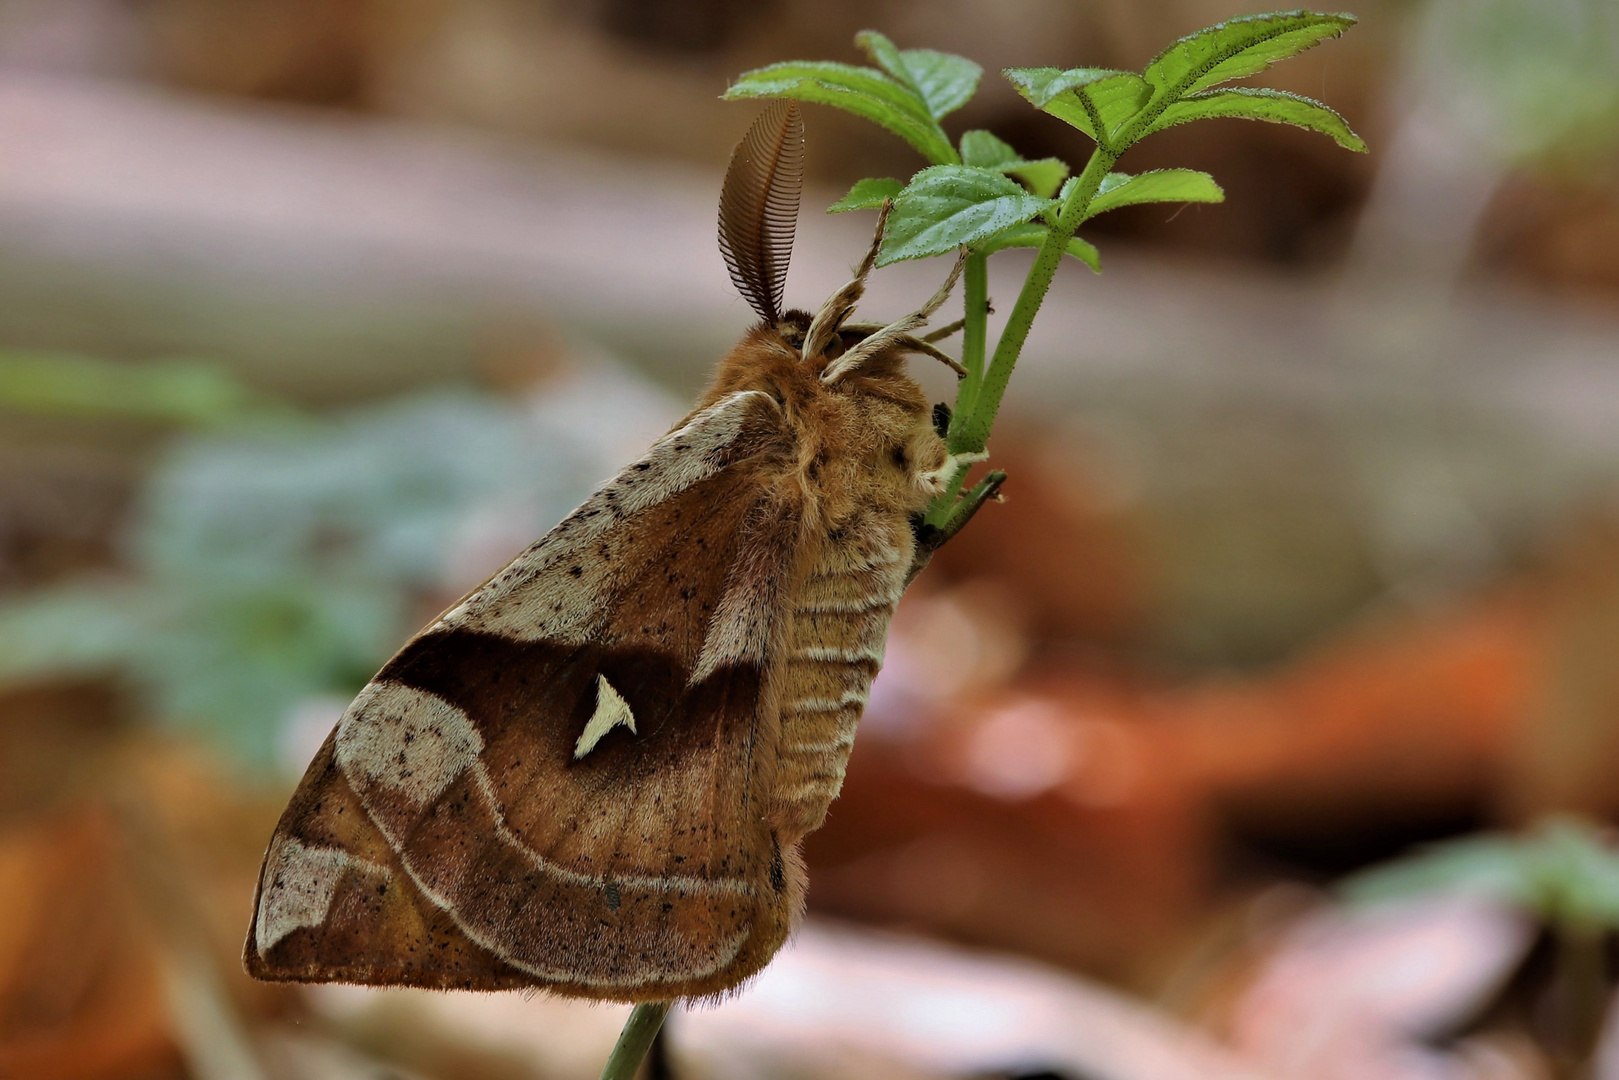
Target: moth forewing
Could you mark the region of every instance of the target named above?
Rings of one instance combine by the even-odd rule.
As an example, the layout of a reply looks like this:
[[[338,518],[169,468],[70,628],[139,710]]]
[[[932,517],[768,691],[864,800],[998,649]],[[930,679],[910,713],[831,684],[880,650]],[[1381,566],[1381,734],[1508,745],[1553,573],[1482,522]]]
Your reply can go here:
[[[719,992],[759,968],[784,939],[800,891],[767,819],[776,719],[764,705],[781,604],[747,599],[780,592],[777,578],[796,564],[800,532],[775,484],[792,459],[792,435],[775,400],[760,392],[738,392],[702,408],[543,539],[409,643],[355,700],[287,810],[271,844],[247,949],[249,970],[261,977],[483,987],[537,985],[585,996],[638,1000]],[[612,687],[618,722],[590,728],[604,701],[603,686]],[[434,949],[463,958],[454,964],[418,960]],[[710,641],[716,621],[728,629],[723,644]]]

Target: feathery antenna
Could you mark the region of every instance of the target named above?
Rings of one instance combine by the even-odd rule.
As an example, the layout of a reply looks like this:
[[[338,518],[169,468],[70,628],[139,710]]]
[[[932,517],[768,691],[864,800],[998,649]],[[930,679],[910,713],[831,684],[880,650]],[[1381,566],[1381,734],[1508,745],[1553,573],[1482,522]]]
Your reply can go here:
[[[735,148],[726,174],[719,205],[719,245],[736,288],[760,317],[770,322],[778,321],[796,225],[803,177],[804,145],[803,121],[796,102],[778,99],[764,110]]]

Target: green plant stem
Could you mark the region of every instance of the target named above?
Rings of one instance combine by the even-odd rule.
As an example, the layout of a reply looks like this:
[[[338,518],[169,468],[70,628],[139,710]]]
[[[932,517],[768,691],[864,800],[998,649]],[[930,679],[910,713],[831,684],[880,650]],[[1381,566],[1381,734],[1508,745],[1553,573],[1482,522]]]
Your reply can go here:
[[[634,1080],[672,1004],[669,1000],[637,1004],[621,1031],[617,1041],[602,1071],[600,1080]]]
[[[1036,315],[1079,224],[1083,221],[1101,183],[1116,162],[1118,155],[1097,147],[1064,200],[1056,223],[1048,227],[1046,237],[1029,272],[985,371],[982,384],[970,415],[964,420],[955,452],[980,452],[986,447],[989,433],[1008,383]]]
[[[971,415],[983,378],[986,349],[988,304],[987,254],[976,251],[969,254],[963,271],[964,293],[964,319],[961,363],[969,373],[959,382],[955,411],[955,415]]]
[[[952,454],[982,453],[1012,373],[1036,315],[1079,224],[1084,221],[1101,183],[1118,159],[1119,153],[1098,146],[1064,198],[1056,221],[1048,227],[1046,237],[1032,265],[986,369],[983,364],[984,337],[978,338],[977,368],[970,359],[975,321],[981,336],[987,323],[987,270],[981,254],[970,255],[965,270],[967,276],[963,364],[969,372],[958,392],[957,409],[953,416],[948,441]],[[939,528],[951,519],[970,465],[963,464],[957,468],[945,492],[931,503],[924,520]],[[974,293],[974,260],[978,260],[978,293]]]

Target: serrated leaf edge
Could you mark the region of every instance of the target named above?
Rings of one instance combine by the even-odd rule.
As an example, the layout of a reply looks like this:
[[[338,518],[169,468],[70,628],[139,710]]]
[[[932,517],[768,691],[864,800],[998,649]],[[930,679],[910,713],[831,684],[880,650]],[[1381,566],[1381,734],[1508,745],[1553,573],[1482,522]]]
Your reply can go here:
[[[1331,13],[1302,9],[1289,11],[1260,13],[1233,17],[1177,39],[1156,55],[1143,68],[1141,76],[1156,87],[1170,91],[1170,84],[1156,84],[1148,73],[1177,47],[1193,40],[1216,33],[1233,25],[1262,21],[1267,19],[1312,18],[1324,22],[1337,21],[1341,23],[1332,33],[1293,54],[1297,55],[1327,40],[1338,37],[1359,22],[1355,16],[1346,12]],[[1289,25],[1273,33],[1252,40],[1234,51],[1216,54],[1212,60],[1193,70],[1193,76],[1189,81],[1182,77],[1183,86],[1171,91],[1177,98],[1189,87],[1220,64],[1258,45],[1305,27],[1307,23]]]
[[[1173,167],[1148,170],[1137,174],[1109,173],[1104,179],[1086,212],[1084,221],[1108,212],[1128,206],[1157,203],[1210,204],[1224,202],[1225,195],[1223,187],[1207,172],[1181,167]],[[1218,197],[1211,199],[1193,199],[1179,198],[1147,199],[1097,206],[1115,192],[1127,189],[1133,184],[1152,176],[1170,173],[1199,176],[1207,180]],[[1122,178],[1111,184],[1107,183],[1117,177]]]
[[[856,182],[845,195],[830,205],[826,210],[827,214],[840,213],[863,209],[873,209],[880,205],[882,200],[875,203],[863,201],[846,205],[861,185],[872,182],[887,181],[897,185],[896,192],[884,198],[894,198],[905,186],[903,181],[888,177],[866,177]]]
[[[1364,140],[1338,111],[1317,99],[1287,91],[1261,87],[1219,87],[1187,94],[1166,106],[1142,137],[1182,124],[1202,119],[1250,119],[1273,123],[1285,124],[1325,135],[1352,152],[1367,153],[1368,148]],[[1258,100],[1285,100],[1318,109],[1337,120],[1349,137],[1349,142],[1332,132],[1288,119],[1234,114],[1227,116],[1190,117],[1170,123],[1162,123],[1163,114],[1175,106],[1225,95]]]

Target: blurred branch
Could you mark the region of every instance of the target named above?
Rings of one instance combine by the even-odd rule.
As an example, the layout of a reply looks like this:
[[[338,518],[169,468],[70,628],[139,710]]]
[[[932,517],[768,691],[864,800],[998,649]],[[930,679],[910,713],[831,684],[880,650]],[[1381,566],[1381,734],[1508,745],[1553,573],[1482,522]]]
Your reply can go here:
[[[144,909],[162,947],[165,996],[171,1022],[190,1074],[197,1080],[267,1080],[267,1074],[218,969],[203,929],[207,922],[194,897],[195,886],[176,849],[144,794],[132,782],[115,802],[133,878]]]

